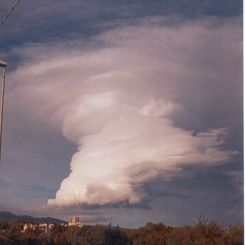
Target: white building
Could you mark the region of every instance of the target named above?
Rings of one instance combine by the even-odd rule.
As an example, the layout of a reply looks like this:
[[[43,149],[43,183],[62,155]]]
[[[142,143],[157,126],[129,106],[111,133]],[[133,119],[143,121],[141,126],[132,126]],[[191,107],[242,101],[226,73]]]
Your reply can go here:
[[[44,224],[39,224],[39,229],[42,231],[47,232],[53,228],[54,226],[54,224],[50,223],[42,223]]]
[[[24,224],[24,226],[22,230],[22,232],[25,232],[29,230],[36,230],[37,229],[37,225],[35,225],[31,223],[28,223]]]
[[[43,223],[38,225],[35,225],[31,223],[28,223],[24,224],[24,228],[23,226],[22,232],[27,232],[29,230],[37,230],[38,227],[39,229],[40,230],[44,232],[48,232],[50,230],[54,227],[54,224],[47,223]]]
[[[73,216],[71,217],[70,217],[68,221],[68,225],[69,227],[72,226],[83,227],[83,225],[84,224],[80,223],[79,217]]]

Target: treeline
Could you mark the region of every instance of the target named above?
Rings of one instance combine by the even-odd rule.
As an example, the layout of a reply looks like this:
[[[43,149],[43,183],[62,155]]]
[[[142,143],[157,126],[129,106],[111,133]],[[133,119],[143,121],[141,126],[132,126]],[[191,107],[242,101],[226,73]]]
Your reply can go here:
[[[13,223],[15,224],[0,223],[0,244],[3,245],[243,245],[243,225],[234,225],[226,228],[216,223],[203,220],[199,220],[197,223],[191,226],[176,227],[172,227],[161,224],[156,224],[148,223],[143,227],[136,229],[126,229],[109,225],[105,226],[98,225],[92,226],[85,226],[81,228],[75,227],[68,227],[57,225],[47,233],[45,233],[40,230],[29,230],[25,232],[21,232],[24,223]]]

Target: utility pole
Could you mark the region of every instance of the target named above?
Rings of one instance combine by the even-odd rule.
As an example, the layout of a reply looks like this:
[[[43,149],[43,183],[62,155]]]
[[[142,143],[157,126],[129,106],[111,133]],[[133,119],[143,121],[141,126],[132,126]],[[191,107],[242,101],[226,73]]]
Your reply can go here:
[[[7,63],[4,61],[0,60],[0,68],[4,69],[3,70],[3,74],[2,75],[3,79],[1,85],[2,85],[1,90],[1,97],[0,114],[0,163],[1,165],[2,157],[2,144],[3,126],[3,118],[4,104],[5,86],[6,73],[7,67]],[[0,25],[3,25],[7,19],[8,19],[11,14],[15,9],[18,4],[19,4],[21,0],[16,0],[15,2],[8,11],[1,19],[0,17]]]
[[[2,142],[3,126],[3,117],[4,103],[5,87],[6,72],[7,68],[7,63],[3,61],[0,61],[0,66],[3,70],[3,73],[2,78],[3,76],[1,91],[1,98],[0,115],[0,162],[1,164],[2,156]]]

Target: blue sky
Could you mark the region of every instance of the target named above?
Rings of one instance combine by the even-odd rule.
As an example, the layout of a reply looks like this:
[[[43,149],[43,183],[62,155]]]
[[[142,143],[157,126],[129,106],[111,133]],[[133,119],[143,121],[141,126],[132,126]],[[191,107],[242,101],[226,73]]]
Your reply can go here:
[[[177,225],[193,223],[200,216],[216,220],[224,224],[243,222],[243,189],[242,114],[242,1],[219,0],[211,1],[102,1],[23,1],[0,29],[1,58],[8,62],[7,94],[5,111],[3,157],[0,174],[1,209],[41,216],[49,215],[64,218],[72,214],[80,215],[84,223],[105,223],[110,221],[123,226],[140,226],[149,221]],[[122,131],[122,136],[130,135],[135,137],[133,142],[126,141],[119,145],[114,131]],[[101,149],[110,156],[85,162],[86,153],[99,154]],[[11,4],[5,0],[0,5],[2,15]],[[104,148],[97,145],[104,141],[112,148]],[[87,189],[85,194],[75,194],[75,189],[81,191]],[[118,116],[124,123],[114,121]],[[178,155],[182,160],[171,160]],[[79,201],[74,203],[74,195]],[[183,147],[188,153],[182,153]]]

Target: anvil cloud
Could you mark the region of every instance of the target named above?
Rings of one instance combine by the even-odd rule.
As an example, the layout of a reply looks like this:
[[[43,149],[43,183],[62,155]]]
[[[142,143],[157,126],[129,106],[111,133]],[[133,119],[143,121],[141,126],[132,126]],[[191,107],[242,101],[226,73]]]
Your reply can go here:
[[[77,145],[77,151],[73,156],[70,163],[70,173],[62,182],[55,198],[48,200],[48,206],[100,205],[113,204],[125,202],[131,204],[139,203],[148,197],[143,185],[157,178],[169,178],[181,174],[184,167],[190,165],[210,166],[228,162],[237,152],[223,148],[227,134],[225,126],[221,128],[206,129],[196,132],[177,125],[180,115],[187,115],[189,106],[204,108],[200,101],[208,100],[206,107],[217,106],[212,99],[220,97],[220,85],[227,86],[227,66],[231,74],[235,63],[240,61],[236,57],[241,42],[236,23],[218,25],[212,28],[209,22],[187,23],[173,27],[156,24],[143,24],[115,29],[94,38],[91,47],[83,48],[77,41],[72,48],[72,42],[51,44],[44,46],[29,45],[16,51],[23,56],[23,65],[11,74],[11,80],[15,81],[12,92],[8,96],[14,105],[16,100],[34,113],[38,113],[63,134],[65,138]],[[227,61],[222,60],[222,56],[231,48],[233,52]]]

